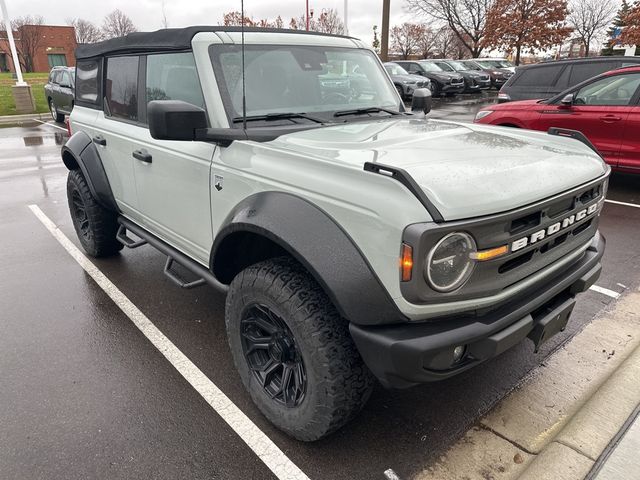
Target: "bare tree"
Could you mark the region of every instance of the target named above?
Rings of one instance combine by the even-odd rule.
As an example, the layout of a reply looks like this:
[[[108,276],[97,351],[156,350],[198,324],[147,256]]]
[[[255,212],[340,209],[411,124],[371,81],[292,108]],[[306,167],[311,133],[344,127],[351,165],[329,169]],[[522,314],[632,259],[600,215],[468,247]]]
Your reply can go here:
[[[405,22],[401,25],[397,25],[391,28],[390,33],[391,47],[394,53],[399,53],[403,59],[408,59],[409,56],[416,53],[419,40],[422,34],[422,29],[420,25]]]
[[[570,26],[573,28],[576,35],[581,41],[584,46],[585,56],[589,56],[592,40],[604,32],[611,22],[616,12],[616,4],[611,0],[574,0],[570,5],[570,12],[567,19]]]
[[[447,24],[436,31],[434,42],[435,43],[434,52],[438,57],[447,58],[453,57],[456,49],[457,36]]]
[[[33,16],[27,15],[28,16],[18,17],[11,21],[11,27],[13,31],[17,33],[15,40],[18,57],[21,67],[26,72],[34,72],[34,60],[42,42],[42,35],[41,28],[44,23],[43,17],[38,15]],[[3,20],[0,30],[5,31]]]
[[[79,18],[74,19],[70,18],[66,20],[67,24],[74,27],[77,44],[83,44],[94,43],[102,40],[102,34],[99,28],[93,23],[87,20]]]
[[[472,57],[479,57],[484,47],[483,40],[485,36],[485,29],[487,14],[495,0],[407,0],[407,4],[410,11],[415,12],[445,23],[462,44],[469,52]]]
[[[438,30],[427,24],[419,24],[420,34],[417,39],[416,50],[421,58],[428,58],[432,56],[436,49],[437,44]]]
[[[333,34],[344,34],[344,24],[336,9],[323,9],[318,17],[314,17],[312,10],[309,22],[309,30],[319,32]],[[299,18],[291,18],[288,28],[298,30],[306,30],[306,19],[305,15],[301,15]]]
[[[137,29],[129,17],[119,9],[115,9],[104,18],[102,26],[102,31],[103,37],[107,39],[124,36],[137,31]]]

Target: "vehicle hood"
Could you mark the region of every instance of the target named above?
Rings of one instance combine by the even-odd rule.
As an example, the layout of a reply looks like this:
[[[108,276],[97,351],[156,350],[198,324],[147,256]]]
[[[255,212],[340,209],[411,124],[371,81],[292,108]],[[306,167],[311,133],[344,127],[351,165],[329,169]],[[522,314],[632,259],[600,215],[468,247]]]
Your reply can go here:
[[[504,111],[511,110],[526,110],[534,108],[540,106],[540,99],[530,99],[528,100],[512,101],[504,103],[498,104],[494,104],[483,108],[482,110]]]
[[[446,220],[456,220],[498,213],[514,209],[563,192],[603,175],[608,170],[602,159],[586,146],[576,140],[553,136],[544,133],[497,127],[422,119],[398,119],[354,122],[342,125],[316,128],[284,135],[270,142],[269,146],[306,156],[313,156],[321,160],[363,169],[365,162],[374,162],[402,169],[412,176]]]
[[[417,82],[426,82],[429,80],[426,78],[418,75],[414,75],[408,74],[410,75],[392,75],[392,79],[394,80],[401,81],[407,81],[416,83]]]

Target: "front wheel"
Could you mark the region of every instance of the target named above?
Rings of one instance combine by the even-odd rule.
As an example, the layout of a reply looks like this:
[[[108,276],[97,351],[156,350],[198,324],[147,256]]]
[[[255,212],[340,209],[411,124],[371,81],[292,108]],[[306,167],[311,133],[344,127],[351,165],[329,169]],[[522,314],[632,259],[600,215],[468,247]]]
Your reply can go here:
[[[231,283],[226,302],[226,322],[228,338],[234,361],[244,385],[259,409],[277,427],[298,440],[314,441],[324,437],[344,425],[360,411],[370,396],[373,386],[373,377],[363,362],[348,331],[348,322],[341,318],[331,301],[311,275],[298,263],[286,256],[255,264],[242,271]]]

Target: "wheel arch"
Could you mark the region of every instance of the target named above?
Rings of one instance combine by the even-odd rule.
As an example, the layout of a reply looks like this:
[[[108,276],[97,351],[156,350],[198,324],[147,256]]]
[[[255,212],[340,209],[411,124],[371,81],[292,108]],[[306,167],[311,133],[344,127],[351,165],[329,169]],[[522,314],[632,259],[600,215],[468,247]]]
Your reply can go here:
[[[245,199],[229,214],[215,240],[210,254],[210,269],[221,283],[229,284],[238,273],[250,265],[266,259],[284,255],[290,256],[304,266],[326,292],[342,316],[355,323],[367,325],[398,322],[406,320],[355,243],[330,215],[315,205],[298,196],[281,192],[261,192]]]
[[[86,180],[92,195],[100,205],[112,211],[118,212],[118,208],[98,151],[91,139],[85,132],[76,132],[69,139],[62,148],[61,153],[62,161],[69,170],[73,170],[80,169]]]

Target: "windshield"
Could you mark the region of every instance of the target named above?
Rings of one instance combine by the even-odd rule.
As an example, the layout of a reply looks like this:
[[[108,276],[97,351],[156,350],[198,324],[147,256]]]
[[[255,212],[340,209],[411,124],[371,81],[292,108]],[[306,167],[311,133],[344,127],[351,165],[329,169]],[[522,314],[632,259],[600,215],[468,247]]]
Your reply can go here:
[[[458,61],[447,61],[448,65],[449,65],[456,71],[470,70],[470,66],[468,66]]]
[[[502,61],[498,61],[499,66],[503,68],[510,68],[514,67],[514,64],[512,62],[505,60],[500,60]]]
[[[396,64],[385,64],[385,68],[390,75],[407,75],[408,73],[405,69],[400,66]]]
[[[446,71],[452,72],[455,71],[453,67],[446,62],[434,62],[441,70]]]
[[[430,62],[419,62],[424,71],[440,72],[444,70],[434,63]]]
[[[373,53],[366,49],[314,46],[279,45],[245,45],[245,84],[247,117],[258,117],[267,115],[308,113],[316,118],[329,119],[338,111],[378,107],[399,112],[401,108],[395,89],[383,72],[381,65]],[[242,115],[242,58],[240,45],[211,45],[210,56],[228,116],[235,123]]]

